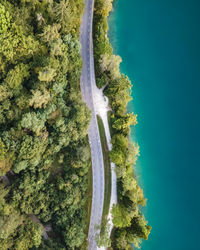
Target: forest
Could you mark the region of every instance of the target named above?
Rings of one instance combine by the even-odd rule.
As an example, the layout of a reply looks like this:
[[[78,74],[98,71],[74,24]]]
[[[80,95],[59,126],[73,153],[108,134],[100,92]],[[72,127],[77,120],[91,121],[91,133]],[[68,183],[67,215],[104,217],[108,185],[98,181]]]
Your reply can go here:
[[[82,64],[80,53],[79,31],[82,13],[84,9],[83,0],[0,0],[0,152],[0,249],[5,250],[9,249],[18,250],[39,249],[44,250],[87,249],[87,231],[86,226],[88,194],[88,178],[91,167],[90,151],[87,134],[91,113],[82,100],[80,89],[80,79]],[[131,249],[130,242],[138,247],[142,239],[147,239],[151,228],[147,223],[140,209],[146,202],[133,170],[139,151],[138,145],[129,141],[130,126],[137,124],[137,116],[126,112],[126,105],[130,100],[131,83],[127,76],[120,73],[119,68],[121,57],[114,55],[107,35],[108,27],[107,18],[112,8],[112,0],[96,0],[94,18],[94,48],[96,80],[99,87],[106,85],[104,92],[108,98],[112,110],[110,117],[112,128],[112,140],[113,148],[110,154],[110,159],[115,163],[118,180],[118,203],[112,210],[114,226],[111,249]]]
[[[143,195],[143,192],[137,181],[137,177],[134,172],[133,168],[139,155],[139,147],[134,141],[133,143],[129,140],[130,134],[130,126],[133,126],[137,124],[137,115],[132,113],[127,113],[127,105],[131,98],[131,83],[127,76],[120,73],[119,67],[121,62],[121,58],[114,54],[107,34],[108,30],[108,24],[107,19],[112,8],[113,0],[96,0],[95,5],[93,31],[94,49],[95,72],[97,85],[100,88],[104,86],[104,93],[109,99],[109,104],[112,110],[110,114],[112,143],[113,147],[110,156],[111,161],[115,163],[116,167],[118,200],[118,204],[113,207],[112,212],[114,227],[111,237],[111,245],[109,249],[120,249],[125,250],[132,249],[131,243],[136,247],[140,247],[140,244],[143,239],[147,240],[151,229],[144,217],[141,211],[141,206],[146,206],[146,200]]]
[[[11,249],[15,250],[38,249],[44,250],[85,249],[87,236],[85,227],[86,223],[87,204],[88,172],[91,166],[90,155],[90,149],[88,143],[87,132],[91,115],[90,111],[82,101],[80,89],[80,78],[82,63],[80,52],[79,31],[82,13],[84,8],[82,0],[0,0],[0,140],[0,250]]]

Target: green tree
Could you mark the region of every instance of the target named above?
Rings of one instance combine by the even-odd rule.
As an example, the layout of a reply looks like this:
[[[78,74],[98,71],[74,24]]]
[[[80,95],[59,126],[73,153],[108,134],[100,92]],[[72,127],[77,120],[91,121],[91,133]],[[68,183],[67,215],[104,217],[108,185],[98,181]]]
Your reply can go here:
[[[118,205],[114,205],[112,209],[112,215],[114,227],[115,226],[119,228],[126,227],[131,225],[131,218],[129,213],[126,208],[121,205],[117,204]]]
[[[30,129],[32,131],[36,133],[36,135],[39,135],[42,129],[43,130],[45,127],[45,121],[46,121],[44,116],[41,116],[41,115],[34,112],[30,112],[28,113],[27,113],[22,116],[22,120],[20,122],[21,127],[26,129]]]
[[[3,239],[8,238],[9,235],[13,233],[16,229],[22,222],[22,218],[18,213],[13,211],[12,214],[8,215],[6,215],[0,216],[0,238]]]
[[[4,57],[5,57],[6,61],[9,62],[14,63],[25,56],[29,57],[30,58],[34,53],[38,51],[38,46],[39,44],[37,40],[33,38],[33,34],[24,34],[23,29],[23,27],[19,26],[18,26],[14,23],[12,23],[9,32],[5,32],[1,34],[0,39],[0,55]]]
[[[106,71],[109,72],[110,77],[114,80],[118,78],[120,78],[119,66],[122,60],[119,56],[113,55],[103,54],[105,55],[101,55],[101,58],[99,63],[100,65],[101,71],[104,72]]]
[[[123,164],[124,164],[126,158],[128,143],[128,139],[121,134],[115,134],[111,140],[113,147],[110,153],[111,160],[118,165]]]
[[[147,221],[145,219],[143,215],[139,215],[138,217],[132,219],[131,224],[130,232],[133,234],[137,235],[137,236],[146,240],[148,239],[149,234],[151,230],[151,226],[147,225]]]
[[[2,140],[0,137],[0,176],[4,175],[5,173],[9,171],[12,165],[13,158],[13,154],[9,152]]]
[[[112,4],[113,0],[98,0],[97,2],[96,0],[95,10],[96,14],[99,14],[106,17],[110,14],[109,13],[112,9]]]
[[[8,10],[6,10],[5,6],[0,3],[0,13],[1,17],[0,22],[0,34],[7,32],[10,26],[11,22],[11,18],[10,14]]]
[[[122,250],[130,250],[132,249],[130,245],[130,243],[127,239],[127,231],[124,229],[116,229],[115,235],[116,239],[115,245],[116,243],[116,248]]]
[[[44,241],[44,240],[42,241],[40,247],[39,245],[40,250],[64,250],[66,249],[64,245],[60,242],[57,242],[56,239],[53,239],[49,238],[49,239]],[[33,248],[34,250],[36,249],[34,248]]]
[[[27,250],[34,246],[37,247],[40,245],[42,237],[42,226],[38,224],[33,222],[29,219],[26,219],[26,220],[22,227],[19,229],[18,233],[17,238],[15,241],[14,246],[16,250],[20,250],[22,249]]]
[[[54,24],[52,25],[46,25],[43,29],[43,31],[40,35],[42,41],[46,43],[50,46],[51,46],[51,44],[55,41],[56,41],[61,38],[59,33],[60,27],[60,25],[58,24]]]
[[[0,102],[6,100],[8,98],[12,97],[13,94],[12,93],[9,88],[8,88],[6,84],[2,84],[1,86],[0,84]]]
[[[9,192],[9,188],[6,188],[4,184],[0,183],[0,213],[1,217],[3,215],[8,216],[11,212],[12,208],[11,207],[6,201],[6,197]]]
[[[55,15],[55,20],[60,23],[62,28],[62,32],[65,33],[71,29],[73,24],[73,20],[72,9],[70,7],[70,1],[68,0],[61,0],[60,2],[56,3],[53,9],[54,17]]]
[[[50,101],[51,97],[49,92],[44,86],[43,88],[34,90],[31,90],[32,94],[32,96],[30,100],[29,101],[29,105],[34,107],[35,109],[40,108],[46,108],[47,103]]]
[[[41,82],[46,81],[44,82],[49,82],[53,80],[55,78],[56,74],[56,70],[52,68],[45,67],[42,71],[39,72],[38,78]]]
[[[5,81],[7,84],[11,89],[14,89],[20,86],[24,79],[29,77],[29,66],[22,63],[15,66],[15,68],[10,70],[8,73],[6,78]]]
[[[121,131],[126,135],[128,135],[129,131],[129,127],[132,125],[136,125],[137,123],[137,115],[131,114],[133,113],[129,113],[125,115],[125,116],[118,118],[113,122],[112,127],[117,130]]]

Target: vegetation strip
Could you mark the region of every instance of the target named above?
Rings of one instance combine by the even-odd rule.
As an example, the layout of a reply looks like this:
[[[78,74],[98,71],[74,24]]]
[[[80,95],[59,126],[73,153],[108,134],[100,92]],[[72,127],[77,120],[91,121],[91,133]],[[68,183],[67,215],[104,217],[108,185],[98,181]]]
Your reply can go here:
[[[105,184],[104,203],[102,218],[101,229],[100,234],[98,240],[98,245],[108,247],[111,243],[109,234],[109,230],[110,224],[108,220],[108,216],[110,207],[111,195],[111,188],[112,184],[111,173],[111,164],[109,155],[109,151],[106,137],[105,130],[102,119],[98,114],[97,116],[98,124],[100,135],[102,148],[103,152],[104,162],[104,166]]]
[[[93,185],[92,170],[92,166],[90,166],[88,173],[88,183],[87,198],[87,202],[85,204],[85,208],[87,212],[86,217],[86,222],[85,235],[88,236],[89,231],[90,219],[91,215],[92,201]],[[85,241],[81,247],[81,250],[84,250],[88,248],[88,238],[86,237]]]
[[[102,120],[101,119],[98,115],[97,117],[98,123],[100,135],[102,148],[103,152],[104,164],[105,185],[104,204],[102,219],[103,220],[105,221],[107,218],[109,210],[110,203],[111,189],[111,168],[109,154],[108,146],[107,144],[105,132]]]
[[[120,74],[119,67],[121,60],[120,56],[113,55],[113,52],[107,36],[108,27],[107,18],[112,8],[112,0],[95,0],[94,24],[93,29],[94,51],[96,82],[100,88],[105,85],[104,93],[109,99],[109,103],[112,110],[110,118],[112,129],[112,150],[110,153],[110,160],[115,163],[118,182],[118,204],[112,208],[113,223],[115,227],[112,245],[113,249],[127,249],[131,248],[129,243],[133,243],[135,247],[139,247],[141,239],[147,239],[151,229],[145,220],[140,208],[141,205],[145,205],[145,201],[142,190],[139,186],[133,170],[133,165],[135,165],[139,151],[138,144],[129,142],[130,129],[130,125],[137,125],[137,116],[134,114],[129,114],[126,109],[127,105],[130,100],[131,83],[127,76]]]

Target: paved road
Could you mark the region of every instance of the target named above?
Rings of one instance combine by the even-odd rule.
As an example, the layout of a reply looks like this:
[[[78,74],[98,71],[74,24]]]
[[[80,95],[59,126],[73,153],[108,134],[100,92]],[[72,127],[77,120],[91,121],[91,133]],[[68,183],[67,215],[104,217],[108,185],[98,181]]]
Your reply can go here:
[[[93,14],[94,0],[85,0],[85,13],[83,14],[80,32],[80,39],[82,46],[82,51],[81,53],[83,62],[83,66],[81,78],[81,90],[83,99],[92,111],[92,117],[88,133],[90,144],[92,161],[93,181],[93,193],[92,206],[88,238],[89,246],[88,250],[94,250],[98,249],[95,239],[95,234],[99,233],[99,229],[96,229],[96,225],[100,225],[102,216],[104,199],[104,166],[103,157],[97,121],[95,113],[94,103],[93,96],[93,90],[96,86],[94,70],[93,48],[92,33],[92,26]]]

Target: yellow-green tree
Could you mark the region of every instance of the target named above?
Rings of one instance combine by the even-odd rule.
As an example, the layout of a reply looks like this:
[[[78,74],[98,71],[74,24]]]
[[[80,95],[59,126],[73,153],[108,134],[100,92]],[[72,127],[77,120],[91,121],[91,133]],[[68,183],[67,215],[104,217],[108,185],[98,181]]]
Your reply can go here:
[[[99,64],[100,62],[100,65],[102,72],[106,72],[107,71],[110,75],[111,79],[116,80],[114,79],[120,78],[119,66],[122,60],[120,56],[104,54],[105,55],[102,55]]]
[[[112,9],[112,4],[113,0],[98,0],[95,6],[95,11],[96,13],[107,17],[109,14],[109,13]]]

